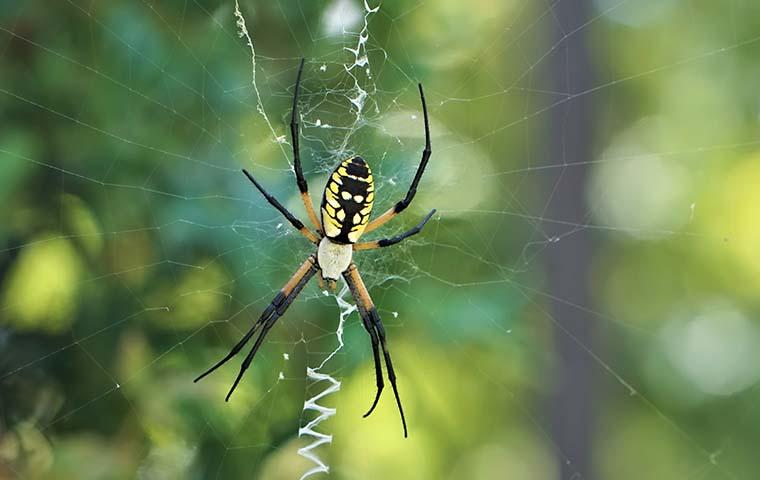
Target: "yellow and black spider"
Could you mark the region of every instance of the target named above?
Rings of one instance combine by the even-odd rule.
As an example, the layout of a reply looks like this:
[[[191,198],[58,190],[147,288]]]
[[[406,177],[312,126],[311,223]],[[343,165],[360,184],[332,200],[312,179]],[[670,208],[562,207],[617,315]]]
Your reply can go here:
[[[381,345],[386,366],[401,417],[405,438],[407,434],[407,427],[396,383],[396,378],[387,344],[385,331],[381,319],[356,266],[352,261],[353,252],[390,246],[418,233],[434,214],[434,209],[415,227],[395,237],[357,243],[362,234],[377,229],[408,207],[415,195],[417,187],[431,154],[429,125],[422,85],[418,85],[422,104],[426,141],[420,164],[406,196],[383,214],[369,222],[374,199],[374,181],[369,167],[360,156],[354,156],[340,163],[331,175],[324,190],[321,206],[322,222],[318,221],[301,167],[297,115],[297,106],[300,82],[304,62],[302,58],[297,76],[290,124],[296,181],[309,218],[315,229],[311,231],[261,186],[247,170],[242,171],[270,204],[283,214],[292,225],[318,247],[316,252],[310,255],[275,297],[257,321],[225,357],[195,380],[199,381],[235,356],[261,327],[261,332],[242,364],[239,373],[226,398],[228,400],[247,369],[269,330],[284,313],[311,278],[318,272],[333,291],[340,276],[344,278],[355,300],[363,323],[370,336],[374,358],[377,390],[373,403],[364,417],[370,415],[376,406],[384,386],[379,349]]]

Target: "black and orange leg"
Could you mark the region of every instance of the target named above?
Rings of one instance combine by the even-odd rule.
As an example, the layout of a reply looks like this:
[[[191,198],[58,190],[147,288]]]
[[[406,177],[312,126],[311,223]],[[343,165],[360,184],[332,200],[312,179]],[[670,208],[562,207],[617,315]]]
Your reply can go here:
[[[426,144],[422,154],[422,158],[410,187],[404,199],[398,202],[391,208],[375,219],[369,222],[364,232],[365,234],[374,230],[383,225],[407,208],[412,201],[416,193],[418,185],[429,160],[431,153],[430,133],[428,115],[422,85],[418,84],[423,111]]]
[[[263,312],[259,318],[243,337],[226,356],[205,372],[196,378],[194,382],[199,381],[216,370],[236,355],[260,328],[262,329],[251,351],[244,360],[234,383],[226,396],[225,400],[227,402],[239,383],[243,375],[250,365],[255,355],[267,334],[277,320],[282,316],[293,301],[312,277],[318,270],[316,259],[312,254],[298,269]]]
[[[275,197],[268,193],[246,169],[241,170],[261,193],[269,203],[273,206],[303,235],[310,241],[316,244],[319,242],[319,238],[298,219],[281,204]]]
[[[379,338],[375,327],[368,312],[361,302],[357,302],[357,307],[364,326],[370,337],[374,360],[376,383],[376,394],[371,406],[363,416],[365,418],[371,414],[375,408],[379,400],[381,393],[384,388],[384,383],[379,352]],[[353,286],[355,282],[348,282],[350,288],[355,299],[359,297]]]
[[[291,141],[293,149],[293,158],[295,175],[301,198],[307,211],[307,214],[317,232],[321,231],[321,224],[317,216],[310,196],[308,190],[308,185],[303,174],[300,155],[299,136],[299,124],[297,121],[297,105],[300,88],[301,77],[305,59],[301,59],[297,75],[293,100],[291,115],[290,129],[291,133]]]
[[[354,251],[375,249],[390,246],[398,243],[409,237],[419,233],[429,220],[435,214],[436,210],[434,208],[420,223],[413,228],[397,236],[389,238],[366,242],[362,242],[354,244],[353,249]]]
[[[382,347],[386,367],[401,418],[404,432],[404,438],[408,436],[406,421],[398,390],[395,373],[388,348],[385,331],[382,322],[366,287],[361,278],[356,265],[352,263],[343,275],[353,295],[364,324],[371,338],[374,357],[377,387],[376,395],[372,405],[369,410],[364,416],[368,416],[374,409],[378,401],[384,385],[383,381],[378,348]]]

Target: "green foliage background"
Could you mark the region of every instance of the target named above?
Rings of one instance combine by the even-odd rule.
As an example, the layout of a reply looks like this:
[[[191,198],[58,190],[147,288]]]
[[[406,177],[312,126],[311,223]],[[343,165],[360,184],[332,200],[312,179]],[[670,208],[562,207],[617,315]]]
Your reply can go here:
[[[223,401],[238,362],[196,385],[192,379],[228,350],[310,250],[240,176],[239,168],[248,167],[305,221],[287,162],[289,145],[277,142],[258,110],[251,80],[251,54],[236,33],[233,1],[0,2],[0,478],[55,479],[186,478],[296,478],[311,466],[295,452],[306,443],[297,432],[311,417],[301,413],[304,400],[323,387],[306,382],[305,368],[316,365],[335,347],[336,303],[312,285],[275,328],[231,402]],[[546,55],[563,48],[546,1],[386,2],[369,18],[371,79],[359,76],[371,95],[360,123],[352,125],[351,78],[343,71],[362,21],[331,34],[327,21],[339,9],[365,8],[360,2],[250,2],[240,1],[257,51],[257,86],[276,135],[285,135],[297,59],[305,55],[303,155],[313,195],[317,196],[344,140],[371,163],[378,181],[379,212],[401,197],[419,159],[423,141],[415,82],[424,82],[432,116],[434,155],[414,206],[385,233],[407,229],[433,206],[440,212],[421,235],[390,252],[370,252],[358,260],[387,325],[411,434],[404,441],[390,391],[372,418],[360,419],[375,390],[369,343],[356,315],[349,317],[344,348],[327,369],[344,384],[324,402],[339,413],[319,427],[335,440],[317,451],[331,466],[331,478],[557,478],[558,465],[568,461],[551,436],[546,400],[555,386],[557,319],[546,313],[551,272],[541,257],[557,241],[544,234],[545,211],[555,175],[580,166],[545,158],[549,117],[569,95],[548,90]],[[593,458],[596,477],[610,479],[757,478],[760,435],[760,327],[759,312],[760,178],[760,5],[752,1],[599,1],[581,30],[588,38],[598,87],[581,95],[593,98],[593,158],[589,158],[588,224],[567,223],[565,234],[594,233],[594,256],[587,281],[592,303],[577,306],[597,325],[594,344],[577,347],[595,366]]]

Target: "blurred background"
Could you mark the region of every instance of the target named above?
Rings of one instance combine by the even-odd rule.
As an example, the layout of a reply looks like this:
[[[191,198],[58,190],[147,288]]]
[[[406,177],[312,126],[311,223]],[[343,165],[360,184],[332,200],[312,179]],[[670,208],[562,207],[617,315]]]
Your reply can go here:
[[[331,385],[306,378],[307,366],[341,381],[340,389],[318,400],[338,412],[315,427],[333,440],[314,449],[336,479],[753,479],[760,473],[760,317],[760,191],[760,4],[752,0],[619,0],[378,2],[357,0],[302,2],[239,1],[252,46],[236,26],[235,3],[229,0],[4,2],[0,10],[0,479],[298,478],[316,464],[297,453],[314,440],[298,432],[318,415],[303,405]],[[376,391],[370,343],[349,298],[324,294],[313,281],[273,329],[229,403],[223,402],[242,356],[196,385],[193,379],[229,351],[312,249],[257,193],[239,171],[248,167],[295,214],[306,221],[292,172],[287,122],[299,58],[306,57],[300,106],[302,160],[315,202],[336,162],[358,152],[376,174],[378,214],[402,198],[419,162],[424,140],[417,81],[426,86],[434,154],[411,209],[372,237],[395,235],[413,226],[432,207],[439,211],[421,234],[393,248],[357,254],[357,262],[386,325],[410,432],[405,440],[390,388],[371,417],[361,419]]]

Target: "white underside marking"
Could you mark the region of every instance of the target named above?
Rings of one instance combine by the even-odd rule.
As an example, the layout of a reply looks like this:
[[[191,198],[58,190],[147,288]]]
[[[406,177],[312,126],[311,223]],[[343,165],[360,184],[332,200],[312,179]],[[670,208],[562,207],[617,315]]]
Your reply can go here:
[[[348,267],[351,261],[353,252],[352,245],[335,243],[325,236],[320,242],[317,255],[317,261],[319,266],[322,271],[322,278],[329,279],[338,280]]]

